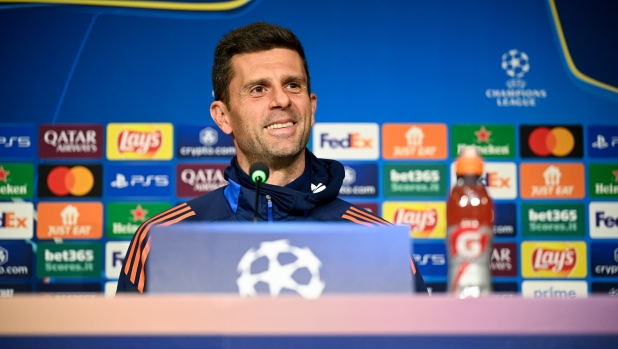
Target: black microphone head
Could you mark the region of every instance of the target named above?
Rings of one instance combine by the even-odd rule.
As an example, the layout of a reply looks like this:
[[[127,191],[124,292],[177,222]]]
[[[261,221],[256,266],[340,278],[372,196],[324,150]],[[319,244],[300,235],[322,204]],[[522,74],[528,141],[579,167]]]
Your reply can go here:
[[[259,182],[262,183],[266,182],[267,179],[269,175],[269,169],[267,165],[265,163],[261,162],[256,162],[251,165],[249,170],[251,179],[255,183]]]

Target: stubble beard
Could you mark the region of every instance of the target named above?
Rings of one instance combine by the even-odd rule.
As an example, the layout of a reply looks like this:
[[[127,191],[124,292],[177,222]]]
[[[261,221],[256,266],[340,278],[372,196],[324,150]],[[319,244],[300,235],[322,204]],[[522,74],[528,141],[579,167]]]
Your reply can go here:
[[[276,140],[274,142],[265,142],[263,138],[259,137],[234,137],[238,146],[247,159],[250,164],[257,162],[263,162],[272,170],[284,169],[290,166],[302,153],[309,139],[309,132],[304,132],[299,138],[298,142],[286,148],[276,144]],[[240,122],[240,116],[231,111],[230,113],[237,122],[238,125],[242,125],[243,135],[251,135],[251,130]],[[292,119],[297,120],[297,128],[300,121],[302,119],[299,115],[295,114]]]

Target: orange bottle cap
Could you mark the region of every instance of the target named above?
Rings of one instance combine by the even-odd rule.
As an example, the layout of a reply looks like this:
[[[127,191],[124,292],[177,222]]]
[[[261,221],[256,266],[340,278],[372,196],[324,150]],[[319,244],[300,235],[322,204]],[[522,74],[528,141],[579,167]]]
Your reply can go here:
[[[461,176],[466,175],[476,175],[480,176],[483,172],[483,161],[479,153],[476,148],[472,147],[467,147],[463,149],[458,158],[455,166],[456,174]]]

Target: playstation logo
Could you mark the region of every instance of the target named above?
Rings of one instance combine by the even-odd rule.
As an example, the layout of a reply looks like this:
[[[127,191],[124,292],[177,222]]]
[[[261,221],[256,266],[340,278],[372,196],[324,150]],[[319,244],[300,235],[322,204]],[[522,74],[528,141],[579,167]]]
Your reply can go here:
[[[604,149],[608,147],[609,146],[604,136],[599,134],[597,135],[597,139],[596,141],[592,143],[592,147],[595,148],[600,149]]]
[[[126,179],[126,178],[123,174],[117,173],[116,176],[116,180],[112,181],[111,184],[112,187],[121,189],[127,187],[129,184]]]

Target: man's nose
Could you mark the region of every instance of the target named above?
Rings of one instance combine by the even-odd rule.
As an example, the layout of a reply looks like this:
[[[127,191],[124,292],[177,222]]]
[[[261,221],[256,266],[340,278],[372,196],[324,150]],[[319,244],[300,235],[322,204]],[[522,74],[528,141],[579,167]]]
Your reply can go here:
[[[272,98],[270,105],[271,108],[286,108],[290,105],[291,101],[291,100],[287,92],[283,86],[278,86],[273,89]]]

